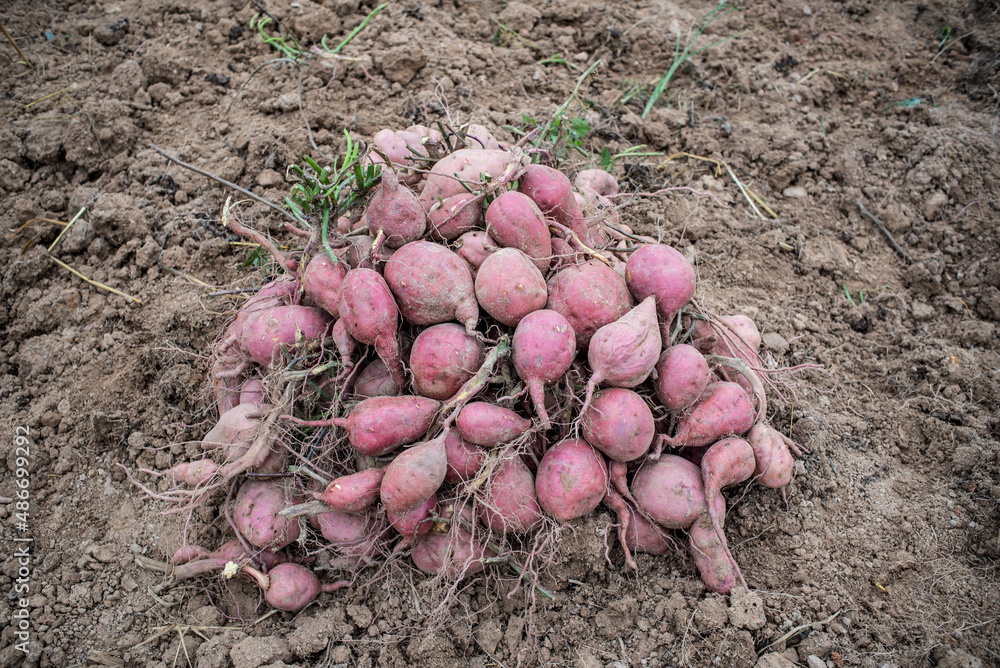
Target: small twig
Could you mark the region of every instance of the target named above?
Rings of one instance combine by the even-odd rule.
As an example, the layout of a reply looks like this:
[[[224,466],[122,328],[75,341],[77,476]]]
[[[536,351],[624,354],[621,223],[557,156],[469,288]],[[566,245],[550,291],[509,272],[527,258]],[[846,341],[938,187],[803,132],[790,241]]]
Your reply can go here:
[[[906,252],[896,241],[892,235],[878,218],[869,211],[868,211],[859,198],[856,202],[862,213],[872,220],[878,227],[886,237],[892,247],[906,262],[911,262],[910,258]]]
[[[19,47],[15,41],[8,32],[4,26],[2,22],[0,22],[0,29],[6,37],[11,44],[12,44],[24,63],[30,68],[34,69],[33,64],[28,60]]]
[[[257,201],[271,208],[282,215],[296,223],[300,222],[293,215],[276,204],[257,195],[231,182],[211,173],[186,163],[167,153],[152,143],[151,148],[156,152],[169,160],[182,167],[220,183],[240,192]]]
[[[838,611],[825,620],[806,624],[797,627],[791,630],[782,637],[766,646],[757,652],[757,655],[760,656],[768,649],[773,646],[786,641],[802,631],[821,624],[828,624],[834,620],[839,615],[841,611]]]
[[[52,251],[66,233],[82,215],[86,210],[87,207],[82,207],[79,211],[70,221],[68,224],[64,226],[57,237],[49,247],[48,252]]]
[[[86,282],[100,289],[105,290],[123,297],[138,304],[142,304],[141,300],[116,289],[92,280],[62,261],[50,255],[50,258],[59,265]]]

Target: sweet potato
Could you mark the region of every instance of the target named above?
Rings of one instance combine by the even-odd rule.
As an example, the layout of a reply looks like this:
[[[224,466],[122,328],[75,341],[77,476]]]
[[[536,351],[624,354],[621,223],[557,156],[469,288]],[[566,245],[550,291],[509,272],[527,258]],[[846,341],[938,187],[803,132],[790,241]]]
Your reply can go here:
[[[588,350],[588,358],[592,374],[588,383],[582,412],[586,412],[595,389],[602,381],[617,387],[635,387],[646,380],[657,363],[661,349],[661,338],[657,320],[654,299],[649,297],[618,320],[602,327],[592,337]]]
[[[708,445],[728,434],[744,434],[753,425],[756,413],[750,400],[746,393],[738,384],[729,382],[715,382],[707,387],[702,398],[691,410],[690,414],[679,421],[674,437],[663,435],[659,439],[672,447],[696,447]]]
[[[544,386],[560,379],[571,366],[576,352],[576,341],[572,326],[560,313],[546,308],[528,314],[519,322],[512,338],[512,359],[516,372],[526,384],[543,430],[549,429],[549,419],[545,405]]]
[[[703,355],[695,348],[686,344],[679,344],[666,349],[660,356],[655,368],[657,376],[654,385],[656,395],[662,405],[676,416],[694,404],[701,396],[710,382],[711,376],[709,367]]]
[[[429,211],[434,204],[453,196],[471,191],[477,194],[481,188],[480,184],[486,180],[497,179],[520,168],[520,157],[511,152],[501,150],[468,148],[455,151],[437,162],[427,177],[419,199],[425,211]]]
[[[725,540],[722,527],[725,515],[717,513],[722,489],[730,485],[737,484],[748,479],[753,475],[756,465],[753,448],[746,440],[738,438],[728,438],[717,441],[706,452],[702,460],[701,468],[708,511],[710,517],[721,540]],[[733,561],[733,567],[742,581],[738,565]]]
[[[451,398],[475,373],[483,362],[485,353],[484,345],[477,337],[469,334],[466,329],[456,323],[443,323],[426,328],[415,339],[410,352],[410,367],[416,392],[422,396],[444,401]]]
[[[420,325],[431,325],[456,320],[463,323],[470,334],[474,332],[478,321],[479,310],[472,276],[468,266],[462,258],[443,246],[432,242],[420,240],[408,243],[400,248],[387,262],[384,269],[384,277],[394,296],[400,310],[408,322]]]
[[[240,386],[240,395],[239,404],[243,405],[248,404],[262,404],[266,403],[267,394],[265,389],[260,380],[254,378],[246,381]]]
[[[430,155],[423,142],[438,143],[443,138],[439,131],[416,125],[401,131],[395,131],[387,129],[381,130],[373,136],[372,142],[392,163],[400,179],[409,186],[417,185],[424,177],[423,173],[412,171],[414,163]],[[367,164],[385,164],[383,158],[378,152],[372,151],[366,158]]]
[[[286,519],[277,514],[287,505],[285,490],[272,481],[249,480],[242,484],[237,494],[233,510],[234,523],[242,536],[253,546],[274,551],[280,549],[293,542],[299,537],[300,529],[297,521]]]
[[[335,322],[331,332],[331,338],[332,338],[339,357],[344,368],[350,369],[353,368],[353,354],[356,347],[356,341],[351,335],[346,325],[346,321],[343,317]]]
[[[394,380],[381,359],[376,359],[361,370],[353,386],[353,393],[361,397],[397,396],[401,393],[402,389]]]
[[[349,442],[360,453],[367,456],[382,456],[405,444],[414,442],[427,432],[441,403],[428,398],[413,396],[394,396],[390,397],[375,397],[364,400],[356,406],[348,417],[334,420],[335,425],[346,429]]]
[[[529,197],[516,191],[508,191],[496,197],[486,210],[485,217],[486,230],[500,247],[518,249],[528,256],[539,271],[544,273],[548,270],[552,253],[550,232],[541,212]]]
[[[458,255],[469,265],[472,276],[476,276],[479,268],[488,256],[499,249],[495,241],[486,231],[476,231],[468,232],[460,236],[456,244]]]
[[[385,521],[377,518],[376,513],[358,514],[334,510],[309,517],[309,524],[319,531],[328,544],[336,549],[342,554],[350,556],[369,556],[375,552],[380,538],[385,529]]]
[[[747,440],[752,447],[755,461],[755,468],[753,474],[757,483],[770,488],[781,488],[786,486],[790,481],[794,465],[794,460],[783,435],[765,423],[758,423],[751,428],[747,435]]]
[[[544,308],[547,300],[547,288],[543,275],[527,255],[514,248],[504,248],[488,256],[479,269],[475,279],[475,293],[480,306],[495,319],[504,325],[516,327],[522,318],[530,313]]]
[[[344,261],[333,262],[325,251],[321,250],[307,264],[302,277],[302,288],[305,294],[318,306],[335,318],[339,317],[339,301],[340,289],[347,271]]]
[[[579,172],[574,180],[574,185],[577,189],[586,187],[591,189],[600,195],[605,197],[618,194],[619,190],[619,185],[616,179],[608,172],[602,169],[587,169]]]
[[[484,492],[482,503],[478,507],[478,513],[481,520],[490,529],[503,533],[525,533],[537,527],[543,521],[535,489],[535,482],[531,472],[520,457],[507,455],[497,466]]]
[[[385,470],[380,468],[370,468],[351,474],[339,477],[329,483],[322,494],[317,494],[316,497],[335,510],[350,513],[360,513],[373,504],[379,497],[381,483]]]
[[[330,315],[320,309],[299,305],[274,306],[251,316],[245,322],[240,340],[240,346],[253,361],[263,366],[267,367],[301,351],[300,346],[307,342],[320,339],[328,333],[331,323]]]
[[[178,464],[166,470],[162,471],[161,475],[176,483],[179,482],[192,487],[197,487],[205,484],[211,480],[216,474],[219,468],[215,462],[209,459],[202,459],[200,460]]]
[[[669,553],[675,546],[668,532],[663,528],[649,521],[629,506],[629,524],[625,534],[625,542],[627,547],[636,552],[641,552],[654,555],[664,555]]]
[[[404,185],[400,183],[392,170],[386,169],[381,173],[381,187],[370,200],[366,211],[366,215],[370,232],[375,235],[382,231],[385,239],[385,245],[391,249],[397,249],[407,243],[421,238],[426,230],[427,219],[426,212],[414,194]]]
[[[620,462],[628,462],[643,456],[652,444],[655,434],[655,427],[652,412],[642,397],[629,389],[611,388],[599,392],[587,410],[581,414],[581,428],[584,439],[611,459]]]
[[[460,194],[452,196],[433,206],[428,214],[429,228],[429,236],[436,241],[457,239],[464,234],[483,226],[483,212],[481,207],[475,195],[465,192]]]
[[[222,415],[214,427],[206,434],[201,442],[202,448],[207,451],[221,448],[225,449],[227,460],[234,459],[247,451],[261,423],[262,417],[271,407],[266,404],[249,404],[239,404]]]
[[[589,243],[589,233],[581,210],[574,197],[571,184],[568,178],[556,169],[538,164],[531,164],[526,167],[518,182],[518,190],[529,197],[538,207],[542,213],[553,218],[562,225],[572,230],[584,244]]]
[[[570,438],[553,445],[545,454],[539,464],[535,482],[537,498],[542,509],[559,521],[564,523],[587,514],[599,505],[608,486],[608,471],[602,455],[584,440]]]
[[[626,282],[631,293],[637,300],[643,300],[650,296],[655,297],[657,310],[661,319],[666,322],[693,297],[696,284],[696,275],[693,267],[680,253],[670,246],[659,244],[648,244],[640,247],[629,255],[626,265]]]
[[[437,503],[437,495],[432,493],[429,498],[414,508],[404,512],[396,512],[387,509],[387,518],[390,524],[404,539],[406,543],[412,542],[416,537],[427,533],[433,524],[429,518]]]
[[[474,519],[466,506],[457,514],[463,521],[452,521],[445,530],[428,532],[416,540],[411,551],[411,558],[418,569],[429,574],[438,574],[450,579],[465,577],[479,573],[485,568],[482,559],[496,555],[465,526],[474,526]]]
[[[391,291],[382,276],[372,269],[359,268],[349,271],[343,281],[338,308],[341,319],[351,336],[361,343],[374,346],[378,355],[385,363],[394,381],[402,388],[406,383],[400,357],[399,346],[396,337],[399,312]]]
[[[737,583],[745,582],[730,552],[724,533],[716,531],[709,516],[705,512],[688,530],[692,557],[707,589],[717,593],[728,594]],[[722,517],[725,513],[724,497],[719,497],[723,499],[721,510]],[[715,512],[720,513],[717,507]]]
[[[508,409],[484,402],[470,402],[463,407],[455,422],[456,429],[465,441],[488,448],[515,440],[531,428],[531,422],[525,419]]]
[[[381,501],[387,512],[396,515],[404,514],[419,506],[434,494],[443,483],[447,469],[447,457],[444,443],[445,434],[432,440],[420,443],[411,447],[398,455],[385,469],[380,488]]]
[[[303,609],[316,599],[322,591],[321,585],[315,574],[307,568],[299,564],[287,563],[280,564],[268,573],[269,585],[265,594],[265,598],[269,605],[279,610],[290,612],[297,612]]]
[[[683,529],[688,527],[702,514],[708,513],[701,468],[676,455],[663,455],[658,461],[646,460],[636,473],[632,482],[631,491],[638,505],[647,516],[661,526],[672,529]]]
[[[445,478],[446,483],[455,484],[472,478],[480,471],[488,456],[487,451],[481,447],[468,442],[461,437],[457,430],[450,430],[445,439],[445,443],[447,462],[447,472]]]
[[[631,309],[629,292],[623,279],[610,268],[595,259],[581,264],[571,265],[560,270],[547,280],[548,296],[546,308],[562,314],[573,328],[578,350],[586,350],[594,333],[600,328],[619,319]]]

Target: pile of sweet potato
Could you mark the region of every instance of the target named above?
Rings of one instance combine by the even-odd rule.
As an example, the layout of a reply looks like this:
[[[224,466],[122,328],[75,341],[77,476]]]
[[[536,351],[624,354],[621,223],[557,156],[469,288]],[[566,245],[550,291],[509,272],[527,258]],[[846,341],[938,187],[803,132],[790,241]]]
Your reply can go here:
[[[420,126],[376,134],[367,163],[382,165],[381,185],[360,209],[339,219],[328,240],[303,229],[310,242],[280,263],[289,269],[244,303],[218,342],[210,375],[220,417],[203,442],[207,457],[163,471],[177,486],[153,494],[164,500],[200,504],[227,485],[240,486],[226,512],[240,541],[214,553],[185,546],[173,559],[182,574],[201,574],[233,561],[255,576],[275,608],[298,611],[324,589],[294,548],[308,535],[318,536],[353,568],[381,554],[408,554],[418,569],[458,579],[481,571],[512,545],[528,545],[534,536],[593,512],[602,502],[615,512],[626,563],[636,569],[632,552],[663,554],[678,548],[678,532],[686,532],[691,555],[709,589],[723,593],[744,580],[726,542],[724,487],[752,479],[767,487],[783,487],[791,479],[794,444],[767,424],[758,328],[744,316],[718,317],[695,308],[696,270],[679,251],[629,230],[612,202],[619,184],[604,170],[583,170],[572,180],[555,168],[533,163],[524,149],[499,142],[483,127],[470,126],[456,146],[440,133]]]

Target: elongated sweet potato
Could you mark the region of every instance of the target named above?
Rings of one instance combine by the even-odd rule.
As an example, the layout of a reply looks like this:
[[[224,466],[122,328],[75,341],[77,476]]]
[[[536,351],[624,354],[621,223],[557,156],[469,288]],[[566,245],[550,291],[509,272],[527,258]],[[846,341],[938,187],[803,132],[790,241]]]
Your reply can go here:
[[[572,364],[576,351],[576,342],[573,329],[568,320],[559,313],[548,309],[542,309],[528,314],[519,322],[512,338],[512,357],[516,372],[527,385],[536,412],[545,431],[549,428],[549,418],[545,405],[544,386],[563,377]]]
[[[508,191],[498,196],[486,210],[485,219],[486,230],[500,247],[518,249],[528,256],[541,273],[547,272],[551,259],[551,235],[541,212],[532,200],[524,194],[514,191]]]
[[[382,276],[372,269],[359,268],[348,271],[342,284],[338,309],[341,319],[351,336],[361,343],[374,346],[378,355],[385,363],[394,381],[401,387],[405,386],[405,379],[400,357],[399,345],[396,336],[399,312],[391,291]]]
[[[322,494],[316,494],[318,498],[335,510],[350,513],[360,513],[373,504],[379,497],[381,483],[385,470],[380,468],[373,468],[340,477],[331,481]]]
[[[577,203],[569,179],[556,169],[538,164],[527,165],[519,179],[518,190],[526,195],[536,204],[543,214],[551,217],[564,226],[571,229],[585,245],[590,243],[590,236],[580,207]]]
[[[427,432],[441,403],[428,398],[413,396],[394,396],[392,397],[375,397],[364,400],[356,406],[348,417],[334,420],[335,424],[346,429],[349,443],[363,455],[372,456],[380,456],[391,452],[402,445],[414,442]]]
[[[531,422],[523,418],[513,411],[485,402],[470,402],[462,409],[455,422],[456,429],[465,441],[485,447],[492,447],[515,440],[531,428]]]
[[[717,382],[709,385],[706,389],[703,397],[692,409],[689,415],[679,421],[675,435],[671,437],[665,435],[660,437],[661,441],[673,447],[696,447],[708,445],[728,434],[744,434],[753,425],[756,413],[748,396],[738,384],[729,382]]]
[[[470,334],[475,331],[479,315],[472,275],[463,259],[445,247],[431,242],[420,240],[403,245],[385,264],[384,278],[396,299],[397,304],[404,317],[413,324],[430,325],[456,320],[462,322]]]

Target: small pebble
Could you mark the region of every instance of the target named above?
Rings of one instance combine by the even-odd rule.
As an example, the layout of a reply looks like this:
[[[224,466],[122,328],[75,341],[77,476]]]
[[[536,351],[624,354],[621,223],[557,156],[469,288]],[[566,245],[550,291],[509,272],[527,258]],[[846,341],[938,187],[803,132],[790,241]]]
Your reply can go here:
[[[783,196],[787,198],[797,198],[795,199],[804,198],[807,196],[807,192],[804,187],[796,186],[791,186],[783,190]]]
[[[809,655],[807,659],[807,664],[809,668],[826,668],[826,663],[822,659],[815,655]]]

